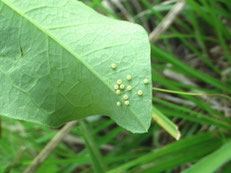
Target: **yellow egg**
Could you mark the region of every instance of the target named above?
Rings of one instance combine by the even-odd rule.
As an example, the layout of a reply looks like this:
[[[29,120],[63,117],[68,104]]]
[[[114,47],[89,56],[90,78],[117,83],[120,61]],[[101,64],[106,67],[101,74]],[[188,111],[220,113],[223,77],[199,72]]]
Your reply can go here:
[[[114,63],[111,65],[112,69],[116,69],[117,65]]]
[[[130,104],[128,100],[127,100],[123,103],[127,106]]]
[[[139,90],[138,93],[139,96],[142,96],[143,95],[143,91],[141,90]]]

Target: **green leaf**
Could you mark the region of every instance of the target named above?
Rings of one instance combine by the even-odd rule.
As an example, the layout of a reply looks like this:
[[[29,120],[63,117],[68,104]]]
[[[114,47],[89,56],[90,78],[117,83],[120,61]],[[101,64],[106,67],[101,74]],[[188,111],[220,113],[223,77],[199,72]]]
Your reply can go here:
[[[21,0],[0,0],[0,92],[0,114],[8,117],[40,123],[55,127],[59,126],[66,122],[82,118],[93,115],[105,115],[109,116],[121,126],[133,132],[139,133],[146,132],[150,126],[152,106],[151,99],[152,95],[151,82],[147,85],[143,84],[144,77],[151,81],[150,48],[147,33],[139,25],[108,18],[97,13],[90,8],[78,1],[70,0],[43,0],[39,1]],[[131,85],[134,89],[131,91],[123,90],[120,96],[115,93],[114,86],[119,78],[126,86]],[[130,105],[125,107],[124,103],[123,96],[126,93],[129,97]],[[136,95],[139,89],[143,90],[143,96]],[[127,75],[133,76],[131,81],[126,80]],[[111,68],[112,63],[117,65],[116,69]],[[118,101],[122,102],[122,106],[116,106]]]
[[[171,121],[161,112],[155,107],[153,107],[152,114],[153,119],[164,129],[173,137],[177,140],[179,140],[181,135],[180,131],[178,130],[178,126],[176,125]]]
[[[205,157],[198,162],[190,168],[184,171],[183,173],[199,173],[197,172],[209,173],[214,172],[226,162],[230,160],[231,160],[231,149],[230,151],[231,145],[231,141],[230,141],[225,144],[219,149],[211,154]]]

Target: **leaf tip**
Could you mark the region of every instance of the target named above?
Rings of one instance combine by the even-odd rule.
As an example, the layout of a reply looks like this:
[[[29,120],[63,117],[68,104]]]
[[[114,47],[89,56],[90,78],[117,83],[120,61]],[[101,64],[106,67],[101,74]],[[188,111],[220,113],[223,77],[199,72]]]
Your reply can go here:
[[[178,127],[176,128],[177,132],[176,140],[178,141],[180,139],[181,135],[180,131],[179,131]]]

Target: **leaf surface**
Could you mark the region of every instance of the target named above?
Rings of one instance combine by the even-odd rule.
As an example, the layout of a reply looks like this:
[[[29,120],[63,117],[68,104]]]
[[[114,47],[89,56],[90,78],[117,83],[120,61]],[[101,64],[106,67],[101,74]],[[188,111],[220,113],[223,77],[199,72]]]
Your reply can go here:
[[[152,105],[151,100],[151,82],[147,85],[143,84],[144,77],[151,81],[150,48],[148,37],[143,28],[138,25],[105,17],[99,14],[79,1],[69,0],[43,0],[39,1],[21,0],[0,0],[0,7],[0,110],[0,114],[8,117],[35,122],[48,125],[54,127],[60,126],[66,122],[94,115],[105,115],[109,116],[121,126],[133,132],[139,133],[146,132],[150,125]],[[130,85],[133,87],[132,91],[123,90],[121,95],[116,94],[114,88],[118,79],[122,80],[125,86]],[[124,93],[129,96],[130,105],[125,107],[123,97]],[[144,92],[143,96],[138,96],[137,91],[141,89]],[[126,75],[131,75],[133,80],[129,81],[126,80]],[[112,63],[117,65],[116,69],[111,68]],[[116,106],[118,101],[122,102],[122,106]]]

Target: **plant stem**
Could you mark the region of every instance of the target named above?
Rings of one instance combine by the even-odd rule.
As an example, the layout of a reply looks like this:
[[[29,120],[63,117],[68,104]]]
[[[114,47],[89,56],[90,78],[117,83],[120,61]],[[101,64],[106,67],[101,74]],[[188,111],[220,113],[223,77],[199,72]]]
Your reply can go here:
[[[73,121],[66,124],[56,135],[44,148],[36,157],[31,164],[31,165],[28,166],[24,172],[25,173],[32,173],[36,171],[36,170],[47,158],[54,150],[57,146],[62,140],[70,131],[77,123],[77,121]]]
[[[177,91],[165,89],[160,88],[152,87],[152,89],[157,91],[170,93],[177,94],[185,95],[198,96],[216,96],[223,97],[227,99],[231,100],[231,97],[228,96],[223,94],[215,93],[211,94],[203,93],[193,93],[189,92]]]
[[[170,11],[161,22],[154,30],[154,31],[150,33],[149,38],[150,42],[155,42],[161,34],[167,30],[168,28],[173,22],[179,14],[183,9],[186,3],[185,4],[185,0],[178,0],[178,1],[172,10],[170,10]]]

